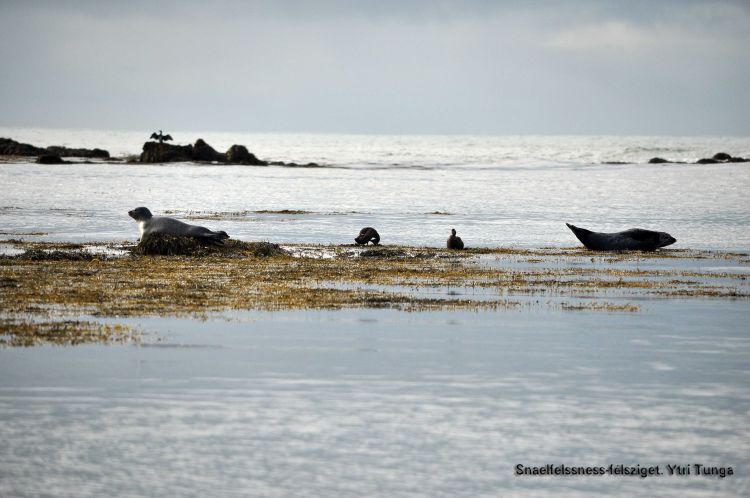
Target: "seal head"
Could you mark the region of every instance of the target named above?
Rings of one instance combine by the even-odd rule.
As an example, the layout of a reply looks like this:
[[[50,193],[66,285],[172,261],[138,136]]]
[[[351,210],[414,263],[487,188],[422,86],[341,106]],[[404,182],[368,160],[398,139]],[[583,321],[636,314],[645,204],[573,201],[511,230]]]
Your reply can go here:
[[[138,222],[145,221],[153,217],[153,216],[149,209],[145,207],[138,207],[128,212],[129,216]]]
[[[595,232],[566,223],[568,227],[585,247],[590,250],[599,251],[637,250],[644,251],[654,251],[659,248],[668,246],[675,243],[676,239],[666,232],[660,232],[636,228],[614,233],[609,233]]]

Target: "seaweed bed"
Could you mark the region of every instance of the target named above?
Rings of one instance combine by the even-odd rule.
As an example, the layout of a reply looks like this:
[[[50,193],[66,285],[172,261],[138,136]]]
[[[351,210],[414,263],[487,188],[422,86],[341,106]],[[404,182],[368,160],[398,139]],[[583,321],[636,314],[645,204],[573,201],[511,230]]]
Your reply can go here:
[[[564,311],[612,312],[638,312],[644,298],[746,299],[750,296],[746,271],[707,271],[702,263],[747,265],[749,254],[670,250],[653,253],[594,253],[580,249],[472,249],[461,251],[422,247],[379,246],[373,247],[296,245],[282,247],[272,243],[229,240],[222,244],[204,244],[190,238],[154,237],[141,244],[100,244],[127,254],[119,257],[88,251],[87,245],[9,240],[3,242],[25,251],[21,254],[0,257],[0,345],[32,345],[42,343],[73,344],[85,342],[116,342],[137,340],[138,332],[119,325],[101,325],[97,317],[160,316],[203,316],[207,313],[228,310],[274,310],[368,308],[393,308],[406,311],[523,309],[529,307],[547,307]],[[82,315],[91,315],[93,321],[80,320]]]

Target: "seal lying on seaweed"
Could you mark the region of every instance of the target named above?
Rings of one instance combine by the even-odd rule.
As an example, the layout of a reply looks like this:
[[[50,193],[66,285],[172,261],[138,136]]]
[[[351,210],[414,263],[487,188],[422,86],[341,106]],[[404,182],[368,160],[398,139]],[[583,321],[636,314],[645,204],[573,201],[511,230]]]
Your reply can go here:
[[[676,242],[675,238],[665,232],[659,232],[636,228],[614,233],[607,233],[595,232],[566,223],[567,226],[587,249],[597,251],[610,251],[629,250],[654,251],[659,248],[670,245]]]
[[[128,212],[128,215],[138,222],[142,241],[154,234],[164,234],[176,236],[188,236],[214,243],[223,243],[222,241],[229,238],[229,235],[223,231],[216,232],[200,226],[195,225],[191,225],[169,217],[153,216],[149,209],[145,207],[139,207]]]

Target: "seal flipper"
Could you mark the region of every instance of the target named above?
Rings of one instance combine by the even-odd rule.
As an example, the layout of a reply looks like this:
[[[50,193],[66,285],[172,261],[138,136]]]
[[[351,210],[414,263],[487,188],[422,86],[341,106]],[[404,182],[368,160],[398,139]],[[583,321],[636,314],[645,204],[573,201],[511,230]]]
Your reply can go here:
[[[230,238],[228,234],[222,230],[218,232],[211,232],[206,234],[201,237],[215,244],[223,244],[223,240]]]

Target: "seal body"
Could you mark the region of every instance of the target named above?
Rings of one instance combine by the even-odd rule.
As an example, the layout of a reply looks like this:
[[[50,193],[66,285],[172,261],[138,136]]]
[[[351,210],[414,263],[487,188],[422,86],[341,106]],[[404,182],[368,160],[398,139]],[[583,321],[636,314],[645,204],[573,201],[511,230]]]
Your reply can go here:
[[[461,238],[456,235],[456,230],[452,229],[451,234],[447,240],[447,249],[454,249],[459,250],[464,249],[464,244]]]
[[[366,227],[361,229],[358,236],[354,239],[357,244],[361,245],[365,245],[369,242],[372,242],[373,245],[379,245],[380,237],[378,233],[374,228],[370,227]]]
[[[145,207],[139,207],[128,212],[128,215],[137,221],[140,231],[142,241],[154,234],[164,234],[176,236],[188,236],[193,237],[211,242],[220,243],[224,240],[230,237],[225,231],[213,231],[201,226],[188,224],[169,217],[153,216],[150,211]]]
[[[667,233],[636,228],[614,233],[608,233],[594,232],[565,223],[586,248],[595,251],[610,251],[629,250],[652,251],[675,243],[677,240]]]

